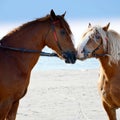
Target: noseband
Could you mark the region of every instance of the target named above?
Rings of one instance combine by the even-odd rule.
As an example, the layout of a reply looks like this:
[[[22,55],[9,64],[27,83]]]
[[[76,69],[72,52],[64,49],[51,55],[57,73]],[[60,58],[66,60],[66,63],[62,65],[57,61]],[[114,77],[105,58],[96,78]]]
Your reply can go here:
[[[25,49],[26,48],[18,48],[7,46],[1,45],[3,44],[1,40],[0,42],[0,48],[2,49],[14,51],[18,52],[29,53],[39,53],[44,56],[45,54],[44,53],[46,52],[41,52],[41,50]],[[57,43],[58,46],[62,53],[62,49],[58,41],[58,39],[55,28],[55,24],[59,23],[59,21],[53,21],[51,26],[52,26],[50,29],[52,28],[54,38]],[[48,36],[50,30],[49,30],[45,38]]]
[[[92,51],[92,56],[95,57],[104,57],[109,55],[107,53],[101,54],[97,54],[96,51],[99,50],[102,45],[102,40],[101,42],[98,46],[97,48]],[[106,41],[109,41],[107,40],[109,39],[105,38]],[[107,47],[107,49],[108,49],[108,48]]]

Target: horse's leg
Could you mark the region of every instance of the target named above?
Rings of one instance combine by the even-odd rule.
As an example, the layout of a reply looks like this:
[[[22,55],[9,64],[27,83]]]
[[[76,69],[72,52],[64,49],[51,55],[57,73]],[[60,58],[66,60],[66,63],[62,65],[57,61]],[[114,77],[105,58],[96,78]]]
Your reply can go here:
[[[7,100],[8,101],[4,101],[2,102],[1,100],[0,105],[0,120],[5,120],[6,117],[9,112],[10,108],[11,110],[12,102]]]
[[[19,105],[19,101],[16,102],[12,104],[14,105],[12,105],[10,110],[6,118],[6,120],[15,120],[17,112],[18,107]]]
[[[116,109],[114,108],[112,108],[107,104],[103,101],[103,106],[106,111],[109,118],[109,120],[117,120],[116,117]]]

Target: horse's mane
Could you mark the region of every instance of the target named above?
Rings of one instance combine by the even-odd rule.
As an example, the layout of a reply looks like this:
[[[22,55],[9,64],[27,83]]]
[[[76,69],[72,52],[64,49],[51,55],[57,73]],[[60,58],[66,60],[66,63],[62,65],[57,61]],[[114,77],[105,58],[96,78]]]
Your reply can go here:
[[[108,36],[108,49],[110,56],[110,61],[115,62],[113,63],[118,63],[118,62],[120,59],[120,36],[116,31],[110,30],[107,32]]]
[[[35,19],[35,20],[25,23],[11,31],[5,36],[0,40],[3,40],[7,38],[13,34],[20,30],[28,27],[31,26],[31,27],[41,22],[43,22],[47,21],[52,22],[51,17],[49,14],[44,17]],[[56,16],[56,20],[60,20],[59,21],[62,26],[63,27],[65,27],[63,28],[67,30],[70,35],[71,33],[70,28],[66,21],[62,16],[58,15]]]
[[[118,62],[120,59],[120,36],[117,32],[113,30],[108,30],[105,34],[105,32],[102,28],[98,27],[97,28],[97,29],[101,35],[102,36],[104,48],[107,48],[108,50],[109,58],[110,62],[117,63],[118,63]],[[107,37],[107,41],[106,42],[105,37]]]

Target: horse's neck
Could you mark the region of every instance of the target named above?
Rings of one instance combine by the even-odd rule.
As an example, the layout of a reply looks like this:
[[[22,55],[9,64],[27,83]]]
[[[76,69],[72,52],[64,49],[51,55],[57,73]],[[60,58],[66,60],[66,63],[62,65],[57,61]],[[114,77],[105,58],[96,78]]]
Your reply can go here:
[[[4,38],[6,39],[3,38],[3,44],[6,46],[10,46],[18,48],[33,49],[41,50],[44,47],[43,36],[46,32],[46,31],[47,30],[42,28],[46,27],[41,24],[36,25],[38,24],[31,26],[30,25],[22,28],[22,26],[20,29],[16,29],[15,33],[14,31],[7,35],[8,36]]]
[[[43,49],[44,45],[44,41],[43,37],[47,30],[46,31],[42,29],[43,27],[44,26],[40,27],[40,25],[35,27],[34,27],[30,29],[31,28],[23,30],[23,32],[21,31],[16,31],[16,33],[12,33],[14,34],[10,36],[9,35],[10,39],[8,37],[5,41],[3,40],[4,45],[7,46],[17,48],[23,48],[33,50],[37,50],[41,51]],[[9,50],[8,53],[9,55],[10,53],[11,57],[15,57],[14,58],[18,63],[20,67],[21,70],[23,70],[23,69],[27,71],[31,71],[31,70],[34,66],[36,63],[38,59],[40,54],[38,53],[30,53],[14,52]]]
[[[99,58],[100,64],[101,64],[101,68],[103,72],[103,74],[109,78],[113,77],[117,75],[119,75],[120,67],[120,62],[117,64],[111,63],[109,62],[109,58],[107,57],[101,57],[103,58]]]

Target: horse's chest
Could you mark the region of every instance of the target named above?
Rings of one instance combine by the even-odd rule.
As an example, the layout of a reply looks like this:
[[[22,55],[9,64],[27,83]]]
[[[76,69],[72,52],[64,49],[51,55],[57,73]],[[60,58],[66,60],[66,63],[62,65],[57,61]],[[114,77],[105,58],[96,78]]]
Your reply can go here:
[[[99,88],[101,96],[103,101],[110,105],[111,107],[115,107],[119,105],[116,104],[116,101],[113,96],[114,96],[114,90],[112,88],[111,82],[106,80],[105,77],[101,77],[103,78],[100,80],[102,82],[99,82]]]

